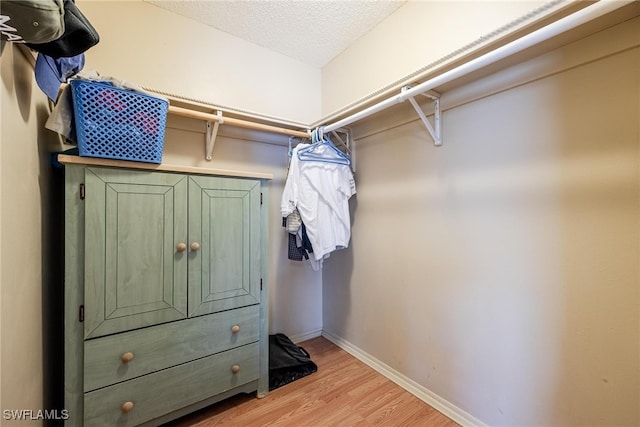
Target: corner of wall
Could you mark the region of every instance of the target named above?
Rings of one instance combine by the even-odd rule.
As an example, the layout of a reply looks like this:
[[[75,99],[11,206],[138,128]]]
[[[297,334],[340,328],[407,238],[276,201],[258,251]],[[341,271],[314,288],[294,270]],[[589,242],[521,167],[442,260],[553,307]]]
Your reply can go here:
[[[29,52],[13,44],[6,44],[0,58],[1,76],[0,99],[2,104],[0,134],[0,259],[0,358],[2,409],[47,409],[46,366],[53,355],[47,353],[47,327],[46,315],[48,299],[47,290],[53,288],[52,273],[55,269],[54,254],[51,249],[53,227],[50,223],[51,206],[51,180],[50,152],[59,148],[59,141],[56,135],[43,127],[48,114],[48,101],[35,82],[32,58]],[[24,307],[32,307],[27,317],[24,312]]]

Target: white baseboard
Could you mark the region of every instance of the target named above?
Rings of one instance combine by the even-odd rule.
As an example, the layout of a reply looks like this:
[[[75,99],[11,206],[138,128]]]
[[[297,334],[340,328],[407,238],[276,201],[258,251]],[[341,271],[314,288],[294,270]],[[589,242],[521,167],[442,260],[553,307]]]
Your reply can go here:
[[[296,344],[306,340],[318,337],[322,335],[322,329],[317,329],[317,330],[306,332],[302,334],[294,335],[289,337],[292,342]]]
[[[454,421],[464,426],[488,427],[487,425],[470,414],[437,395],[394,369],[365,352],[349,342],[324,330],[321,335],[326,338],[361,361],[437,410]]]

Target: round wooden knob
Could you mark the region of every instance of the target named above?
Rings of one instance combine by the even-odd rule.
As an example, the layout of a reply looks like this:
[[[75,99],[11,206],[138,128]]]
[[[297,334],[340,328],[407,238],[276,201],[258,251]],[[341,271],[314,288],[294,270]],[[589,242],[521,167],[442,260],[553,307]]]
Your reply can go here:
[[[200,248],[200,244],[197,242],[193,242],[190,246],[191,250],[194,251],[198,251]]]
[[[178,252],[182,252],[186,250],[187,248],[187,244],[182,242],[177,244],[176,248]]]
[[[233,374],[237,374],[240,370],[240,366],[236,364],[232,366],[231,370]]]
[[[232,333],[236,334],[237,333],[240,331],[240,326],[236,324],[237,325],[233,325],[231,329]]]
[[[121,357],[121,359],[123,363],[127,363],[134,359],[134,354],[131,352],[125,352]]]
[[[123,413],[127,413],[131,411],[134,407],[134,403],[130,401],[126,401],[128,402],[123,403],[121,407],[121,409]]]

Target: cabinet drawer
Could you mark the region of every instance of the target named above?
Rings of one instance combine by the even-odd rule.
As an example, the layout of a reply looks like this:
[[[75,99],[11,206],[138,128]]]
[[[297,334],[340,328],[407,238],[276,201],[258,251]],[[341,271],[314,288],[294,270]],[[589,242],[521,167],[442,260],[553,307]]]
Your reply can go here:
[[[161,325],[86,341],[84,345],[84,391],[86,392],[127,380],[243,345],[258,341],[259,337],[259,321],[260,305],[255,305],[238,309]]]
[[[167,414],[180,408],[258,379],[259,373],[259,347],[257,342],[214,355],[91,392],[84,394],[84,426],[133,426]],[[123,409],[125,404],[132,406],[127,413]],[[236,374],[232,372],[234,366],[240,369]]]

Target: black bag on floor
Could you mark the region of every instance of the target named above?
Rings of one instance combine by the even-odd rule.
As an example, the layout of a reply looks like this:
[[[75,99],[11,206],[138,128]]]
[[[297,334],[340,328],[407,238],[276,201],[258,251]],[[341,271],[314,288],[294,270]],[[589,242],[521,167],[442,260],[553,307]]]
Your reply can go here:
[[[293,343],[285,334],[276,334],[274,335],[269,335],[269,390],[273,390],[317,371],[317,365],[310,359],[310,355],[302,348]]]

